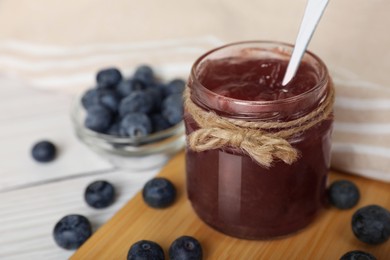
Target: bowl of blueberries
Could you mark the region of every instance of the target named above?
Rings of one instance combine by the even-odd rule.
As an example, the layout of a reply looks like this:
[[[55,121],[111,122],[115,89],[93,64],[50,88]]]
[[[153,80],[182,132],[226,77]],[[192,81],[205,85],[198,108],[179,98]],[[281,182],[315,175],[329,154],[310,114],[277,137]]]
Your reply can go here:
[[[117,68],[106,68],[99,71],[96,76],[96,87],[89,89],[76,99],[72,109],[71,116],[77,137],[90,148],[105,157],[115,166],[126,169],[148,169],[161,166],[173,155],[182,149],[185,143],[183,118],[183,105],[182,96],[185,86],[185,81],[178,78],[165,82],[155,75],[154,69],[147,65],[138,66],[133,75],[125,78]]]

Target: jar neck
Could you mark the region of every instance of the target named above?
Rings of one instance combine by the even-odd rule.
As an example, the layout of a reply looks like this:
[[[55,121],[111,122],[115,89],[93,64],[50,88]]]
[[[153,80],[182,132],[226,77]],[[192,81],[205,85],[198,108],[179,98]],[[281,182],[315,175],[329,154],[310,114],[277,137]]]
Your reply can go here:
[[[240,100],[220,95],[210,90],[200,82],[199,75],[202,63],[215,54],[219,57],[226,57],[217,53],[233,47],[233,51],[226,51],[227,55],[235,55],[234,51],[240,50],[241,52],[247,48],[253,49],[253,46],[261,47],[262,52],[272,53],[277,52],[281,59],[288,59],[293,46],[281,43],[259,42],[244,42],[242,43],[237,43],[224,46],[211,51],[200,57],[195,63],[192,69],[188,84],[191,91],[191,100],[206,110],[213,111],[222,116],[230,118],[249,120],[286,121],[293,120],[303,116],[309,113],[318,107],[326,97],[332,83],[325,65],[317,56],[308,52],[304,55],[304,60],[312,66],[317,74],[318,81],[310,90],[295,96],[279,100],[265,101]],[[282,46],[283,52],[280,51]]]

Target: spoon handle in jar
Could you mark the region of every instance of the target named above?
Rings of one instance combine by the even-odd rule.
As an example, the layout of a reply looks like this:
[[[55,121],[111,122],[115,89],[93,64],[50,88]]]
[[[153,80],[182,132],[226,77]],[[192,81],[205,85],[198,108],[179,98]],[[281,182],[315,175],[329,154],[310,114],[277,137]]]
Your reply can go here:
[[[282,83],[283,86],[287,85],[295,75],[300,63],[304,53],[307,47],[323,13],[327,5],[329,0],[308,0],[305,11],[304,15],[296,41],[295,46],[284,77]]]

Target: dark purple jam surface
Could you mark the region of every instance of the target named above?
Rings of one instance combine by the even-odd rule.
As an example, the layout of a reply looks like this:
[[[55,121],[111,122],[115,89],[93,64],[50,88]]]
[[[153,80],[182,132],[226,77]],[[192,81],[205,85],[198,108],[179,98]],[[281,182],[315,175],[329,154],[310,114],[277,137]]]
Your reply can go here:
[[[261,101],[270,101],[283,99],[299,95],[313,88],[318,83],[318,78],[313,67],[303,61],[300,66],[295,76],[290,83],[285,86],[281,84],[288,64],[288,60],[266,59],[252,59],[230,58],[224,59],[207,61],[202,64],[201,70],[198,76],[201,84],[210,90],[220,95],[240,100]]]

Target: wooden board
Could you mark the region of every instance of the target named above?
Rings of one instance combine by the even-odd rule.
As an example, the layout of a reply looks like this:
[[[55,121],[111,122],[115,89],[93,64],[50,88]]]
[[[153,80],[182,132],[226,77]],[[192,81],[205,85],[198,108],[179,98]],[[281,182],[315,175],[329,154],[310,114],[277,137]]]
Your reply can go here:
[[[345,211],[334,209],[326,209],[310,226],[299,233],[283,239],[268,241],[252,241],[236,239],[225,235],[214,230],[202,222],[193,211],[185,193],[184,153],[180,153],[165,167],[159,175],[169,178],[176,186],[178,190],[178,199],[173,206],[162,210],[158,210],[147,207],[143,201],[140,192],[107,223],[103,226],[72,256],[73,260],[80,259],[84,260],[91,259],[125,259],[129,248],[136,241],[146,239],[155,241],[163,247],[167,257],[167,250],[174,239],[182,235],[190,235],[199,239],[204,249],[204,259],[300,259],[339,259],[345,252],[358,249],[372,253],[380,260],[390,259],[390,241],[376,246],[367,245],[357,240],[352,233],[350,222],[352,215],[357,208],[374,203],[390,209],[390,184],[382,183],[348,175],[331,173],[330,180],[341,179],[349,179],[353,181],[359,186],[361,193],[361,199],[358,205],[353,209]]]

